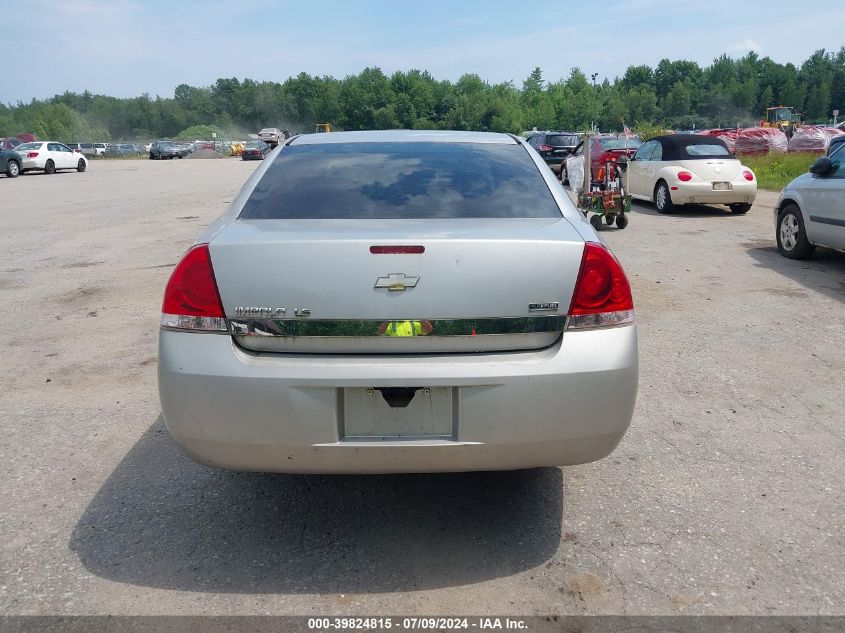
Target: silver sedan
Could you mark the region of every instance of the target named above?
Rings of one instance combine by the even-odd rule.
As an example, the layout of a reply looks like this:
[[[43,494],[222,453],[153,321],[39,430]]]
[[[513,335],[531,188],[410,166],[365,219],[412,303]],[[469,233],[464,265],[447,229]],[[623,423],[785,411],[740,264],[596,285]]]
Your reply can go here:
[[[845,144],[827,157],[819,158],[812,166],[809,172],[796,178],[784,188],[775,207],[775,229],[777,246],[783,256],[794,259],[805,259],[811,256],[817,245],[845,250]]]
[[[623,268],[576,209],[538,153],[516,136],[490,133],[387,131],[303,135],[289,140],[254,172],[224,215],[212,224],[176,266],[164,293],[159,345],[159,390],[165,422],[173,438],[196,460],[219,467],[258,471],[332,473],[417,472],[513,469],[588,462],[609,455],[628,429],[636,399],[638,375],[637,336],[631,292]]]

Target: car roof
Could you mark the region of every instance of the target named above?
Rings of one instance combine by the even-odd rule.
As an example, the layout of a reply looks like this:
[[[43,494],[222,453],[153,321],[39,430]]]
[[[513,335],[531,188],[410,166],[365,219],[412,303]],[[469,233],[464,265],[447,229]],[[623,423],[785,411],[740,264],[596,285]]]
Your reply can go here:
[[[440,143],[517,144],[516,140],[507,134],[486,132],[447,131],[425,130],[381,130],[379,131],[360,131],[307,134],[296,137],[290,144],[300,145],[342,143],[362,143],[366,142],[399,143],[419,142]]]
[[[717,145],[722,147],[730,152],[723,140],[717,137],[695,134],[674,134],[670,135],[659,136],[652,139],[659,142],[663,149],[663,160],[683,160],[688,157],[685,147],[688,145]]]

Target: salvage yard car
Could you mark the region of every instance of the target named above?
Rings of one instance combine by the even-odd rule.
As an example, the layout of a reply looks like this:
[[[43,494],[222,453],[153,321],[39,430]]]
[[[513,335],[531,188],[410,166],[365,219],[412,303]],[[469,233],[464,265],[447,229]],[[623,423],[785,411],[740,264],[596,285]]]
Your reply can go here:
[[[19,154],[15,151],[0,149],[0,173],[5,173],[8,178],[16,178],[21,172],[22,160]]]
[[[603,134],[590,137],[590,152],[591,176],[593,180],[601,180],[600,170],[604,169],[607,162],[616,162],[623,157],[630,158],[642,144],[641,140],[636,136],[614,135]],[[561,182],[569,185],[574,191],[579,191],[583,188],[584,168],[584,142],[582,141],[568,154],[561,165],[560,178]]]
[[[560,171],[563,160],[576,148],[580,141],[580,137],[577,133],[557,131],[533,132],[528,138],[528,143],[538,151],[548,165],[555,171]]]
[[[658,213],[670,213],[678,207],[690,203],[727,205],[734,214],[745,214],[751,207],[757,195],[757,183],[754,173],[729,151],[724,142],[719,138],[690,134],[675,134],[657,137],[644,143],[628,162],[628,191],[632,197],[653,202]]]
[[[47,174],[52,174],[59,170],[74,169],[79,172],[85,172],[88,162],[86,157],[77,152],[73,152],[69,147],[61,143],[50,141],[39,141],[18,145],[15,150],[22,159],[20,174],[30,171],[43,171]]]
[[[542,159],[526,142],[502,133],[381,131],[298,136],[273,153],[251,176],[225,213],[211,224],[175,267],[164,292],[159,343],[158,385],[164,418],[172,437],[197,461],[225,468],[260,471],[342,473],[497,470],[584,463],[607,456],[621,439],[631,420],[638,382],[637,337],[631,291],[622,267],[575,208]]]
[[[829,156],[821,157],[814,162],[809,171],[790,182],[783,190],[775,207],[776,242],[780,253],[784,256],[793,259],[805,259],[811,256],[817,246],[825,246],[845,251],[845,145],[841,145]]]
[[[258,140],[262,141],[268,144],[273,148],[275,148],[277,144],[283,141],[285,137],[282,131],[277,128],[263,128],[258,134]]]
[[[170,159],[177,158],[182,159],[189,153],[187,149],[179,145],[172,141],[160,140],[156,140],[150,145],[149,152],[149,159]]]
[[[243,160],[263,160],[272,149],[268,143],[258,140],[248,142],[244,147],[241,155]]]

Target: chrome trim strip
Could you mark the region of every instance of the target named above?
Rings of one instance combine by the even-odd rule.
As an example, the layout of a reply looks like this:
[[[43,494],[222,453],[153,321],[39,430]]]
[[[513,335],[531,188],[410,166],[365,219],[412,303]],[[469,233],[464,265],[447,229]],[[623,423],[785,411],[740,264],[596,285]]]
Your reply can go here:
[[[385,336],[378,332],[380,326],[393,322],[400,323],[402,319],[384,320],[309,319],[257,319],[229,318],[231,334],[235,336],[314,337],[368,337]],[[431,325],[431,331],[425,337],[480,336],[526,334],[560,332],[564,331],[567,319],[566,315],[547,315],[543,316],[466,319],[415,319]]]

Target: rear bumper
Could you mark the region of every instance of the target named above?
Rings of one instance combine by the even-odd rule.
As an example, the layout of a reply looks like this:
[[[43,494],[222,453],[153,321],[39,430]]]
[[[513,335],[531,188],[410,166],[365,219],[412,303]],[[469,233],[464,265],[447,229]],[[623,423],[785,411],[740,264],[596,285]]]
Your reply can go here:
[[[676,183],[677,189],[670,192],[673,204],[687,204],[692,203],[715,204],[753,203],[756,198],[757,190],[756,182],[743,181],[742,183],[732,182],[733,189],[729,191],[713,191],[711,182],[691,183]]]
[[[499,470],[584,463],[604,457],[615,448],[630,424],[637,392],[638,371],[636,325],[601,330],[569,332],[551,348],[530,352],[452,356],[318,356],[246,353],[226,335],[161,331],[159,355],[159,390],[165,422],[172,436],[193,459],[205,464],[239,470],[312,473],[364,473]],[[453,436],[449,439],[379,440],[345,440],[340,390],[357,387],[424,387],[453,387]]]

